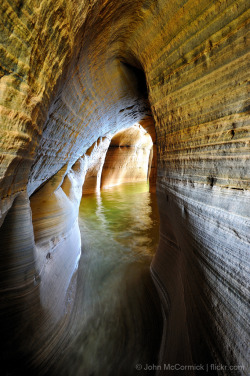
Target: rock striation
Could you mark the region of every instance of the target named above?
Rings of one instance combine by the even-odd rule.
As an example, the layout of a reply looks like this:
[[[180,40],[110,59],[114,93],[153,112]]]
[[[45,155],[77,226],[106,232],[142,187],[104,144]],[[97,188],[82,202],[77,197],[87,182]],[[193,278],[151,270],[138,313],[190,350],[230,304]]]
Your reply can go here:
[[[74,299],[74,281],[80,253],[80,239],[77,216],[82,191],[100,187],[100,169],[104,161],[102,152],[116,133],[139,122],[151,136],[154,150],[151,170],[155,180],[161,217],[160,244],[151,266],[152,274],[161,298],[165,322],[158,367],[168,364],[216,363],[235,368],[219,372],[225,375],[248,375],[249,258],[249,4],[244,0],[177,0],[92,0],[18,1],[2,0],[1,11],[0,114],[1,118],[0,159],[0,194],[1,302],[2,371],[11,373],[14,362],[24,358],[24,373],[28,375],[30,364],[36,363],[36,374],[43,374],[44,364],[55,361],[64,337],[67,318],[71,315],[70,301]],[[34,342],[41,351],[35,356],[32,349]]]

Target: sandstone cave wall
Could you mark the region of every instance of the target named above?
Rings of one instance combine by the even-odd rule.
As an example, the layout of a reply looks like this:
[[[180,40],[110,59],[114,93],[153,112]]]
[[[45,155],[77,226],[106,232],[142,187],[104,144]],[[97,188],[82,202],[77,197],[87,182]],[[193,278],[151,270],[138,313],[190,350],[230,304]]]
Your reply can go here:
[[[1,264],[5,298],[0,305],[3,319],[12,311],[13,321],[18,315],[21,328],[23,320],[19,306],[39,306],[40,290],[46,281],[37,277],[50,261],[44,256],[42,264],[36,261],[40,246],[34,242],[40,231],[36,213],[32,225],[29,198],[34,193],[32,201],[39,207],[47,182],[59,173],[61,181],[50,195],[63,194],[63,181],[71,177],[73,166],[100,137],[110,138],[122,128],[140,122],[153,116],[156,133],[157,155],[157,189],[160,206],[161,224],[160,245],[152,265],[152,272],[161,296],[166,319],[160,361],[188,363],[212,358],[222,363],[247,365],[247,295],[249,264],[249,88],[249,6],[245,0],[210,1],[204,0],[152,1],[148,0],[126,1],[34,1],[12,2],[4,0],[1,7],[2,43],[0,92],[1,98],[1,221],[4,227],[1,243],[3,259],[10,258]],[[59,224],[61,238],[68,235],[75,225],[75,218],[66,230],[62,215]],[[37,330],[35,308],[27,311],[26,319],[34,323],[33,330]],[[52,232],[46,229],[48,246],[44,255],[54,249]],[[75,244],[72,265],[76,263],[79,256],[79,244]],[[24,215],[25,220],[17,220],[11,232],[7,224]],[[59,213],[56,201],[52,200],[51,212]],[[57,266],[56,262],[51,269],[47,268],[52,279]],[[56,281],[49,302],[53,302],[57,289]],[[56,351],[61,335],[50,347]],[[79,199],[72,199],[76,214]],[[46,334],[47,326],[40,323],[42,331]],[[19,293],[20,285],[28,294]],[[22,231],[25,222],[30,230]],[[70,276],[63,291],[70,285]],[[12,238],[11,242],[6,242],[6,236]],[[13,281],[7,289],[9,278]]]
[[[153,155],[151,151],[153,144],[151,136],[139,125],[135,125],[117,133],[112,139],[105,158],[105,162],[103,166],[101,180],[101,188],[103,189],[112,186],[130,182],[146,181],[149,180]]]

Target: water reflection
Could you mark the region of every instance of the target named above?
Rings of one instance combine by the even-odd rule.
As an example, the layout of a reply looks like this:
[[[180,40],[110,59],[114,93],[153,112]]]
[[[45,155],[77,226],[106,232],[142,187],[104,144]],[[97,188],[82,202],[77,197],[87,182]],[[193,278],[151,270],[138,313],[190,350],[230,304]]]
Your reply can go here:
[[[81,228],[83,249],[90,247],[91,249],[95,248],[97,252],[103,252],[107,257],[115,248],[122,258],[129,256],[129,260],[139,257],[141,253],[144,259],[146,255],[151,257],[154,253],[158,239],[158,229],[159,223],[155,195],[149,194],[147,183],[134,183],[132,184],[126,184],[106,190],[97,195],[92,195],[84,196],[80,208],[79,224]],[[117,256],[112,254],[112,258]]]
[[[76,304],[74,308],[74,317],[71,331],[74,337],[69,340],[70,345],[64,355],[63,368],[59,374],[79,376],[102,375],[119,375],[124,376],[149,374],[145,371],[136,371],[136,364],[156,364],[161,334],[161,317],[160,306],[155,289],[150,276],[149,268],[158,240],[158,217],[155,196],[150,194],[146,183],[127,184],[104,191],[99,195],[92,195],[84,196],[80,208],[79,222],[82,238],[82,253],[77,281]]]

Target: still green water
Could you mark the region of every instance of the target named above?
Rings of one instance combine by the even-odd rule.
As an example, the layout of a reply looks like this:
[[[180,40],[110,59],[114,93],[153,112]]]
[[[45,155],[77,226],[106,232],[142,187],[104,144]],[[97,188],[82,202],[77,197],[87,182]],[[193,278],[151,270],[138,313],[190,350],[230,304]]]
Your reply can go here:
[[[102,254],[104,257],[114,252],[112,258],[121,258],[130,262],[134,259],[147,258],[151,259],[156,250],[158,240],[159,226],[156,198],[155,194],[150,194],[148,184],[144,183],[129,183],[118,186],[102,191],[100,195],[93,195],[83,196],[80,208],[79,217],[79,223],[82,236],[83,247],[89,246]]]
[[[71,330],[73,334],[62,365],[58,371],[61,375],[84,376],[143,375],[144,371],[137,371],[136,365],[156,364],[160,345],[162,324],[160,302],[150,275],[150,264],[157,247],[159,226],[156,198],[154,194],[149,194],[147,183],[137,183],[118,186],[106,190],[97,195],[87,195],[82,198],[79,215],[79,223],[82,240],[82,255],[80,261],[77,282],[76,304],[74,308],[74,319]]]

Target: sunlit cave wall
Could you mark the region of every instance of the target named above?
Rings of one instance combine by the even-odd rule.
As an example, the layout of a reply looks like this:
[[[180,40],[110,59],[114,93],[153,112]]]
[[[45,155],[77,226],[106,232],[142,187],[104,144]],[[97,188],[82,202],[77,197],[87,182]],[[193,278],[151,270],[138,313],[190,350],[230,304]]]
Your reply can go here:
[[[112,139],[106,155],[105,162],[103,166],[101,184],[102,189],[112,186],[130,182],[147,181],[148,177],[150,174],[150,169],[152,162],[152,153],[153,143],[150,135],[138,124],[117,133]]]
[[[197,1],[148,0],[94,1],[1,1],[1,78],[0,82],[1,146],[1,228],[0,232],[1,264],[1,328],[3,368],[15,359],[25,359],[41,371],[49,361],[55,361],[65,334],[65,321],[70,314],[74,293],[74,280],[80,253],[80,237],[77,222],[77,214],[84,178],[92,159],[87,150],[95,143],[97,149],[106,139],[111,140],[115,133],[138,122],[147,130],[148,121],[155,126],[157,154],[157,190],[161,221],[160,246],[150,268],[162,300],[165,322],[159,364],[172,363],[216,362],[238,366],[238,371],[221,370],[221,374],[248,374],[248,309],[247,302],[249,282],[249,94],[249,8],[246,0]]]
[[[98,139],[85,153],[85,157],[88,162],[82,192],[84,194],[98,193],[102,189],[121,184],[130,182],[149,181],[149,186],[155,187],[155,172],[153,163],[155,159],[152,139],[150,135],[139,123],[130,127],[122,130],[115,134],[111,140],[107,137]]]

